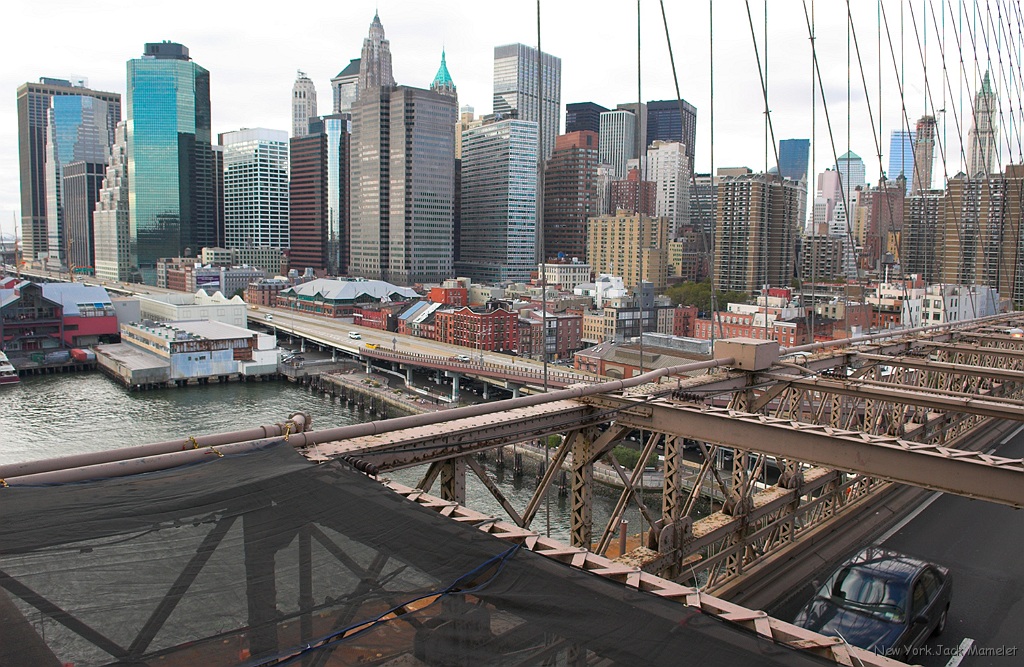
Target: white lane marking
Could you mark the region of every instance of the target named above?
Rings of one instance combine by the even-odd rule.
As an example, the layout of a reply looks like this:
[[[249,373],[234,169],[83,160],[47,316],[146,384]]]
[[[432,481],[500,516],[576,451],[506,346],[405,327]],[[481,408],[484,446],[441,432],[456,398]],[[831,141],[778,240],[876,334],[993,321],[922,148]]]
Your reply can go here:
[[[886,542],[891,537],[919,515],[943,494],[940,492],[935,492],[916,509],[888,531],[881,536],[878,540],[879,544]]]
[[[967,654],[974,642],[974,640],[970,638],[965,638],[959,645],[954,654],[947,663],[945,667],[958,667]]]
[[[1024,424],[1023,424],[1017,428],[1011,433],[1002,439],[999,443],[1000,445],[1004,445],[1008,443],[1012,439],[1020,433],[1024,428]]]

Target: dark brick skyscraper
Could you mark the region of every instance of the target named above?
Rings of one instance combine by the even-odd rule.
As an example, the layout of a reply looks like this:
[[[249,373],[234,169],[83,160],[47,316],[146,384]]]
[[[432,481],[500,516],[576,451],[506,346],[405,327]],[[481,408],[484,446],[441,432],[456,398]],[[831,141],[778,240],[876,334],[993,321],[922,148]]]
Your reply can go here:
[[[641,181],[638,169],[630,169],[627,179],[612,182],[612,193],[611,198],[613,211],[623,210],[632,213],[638,213],[644,216],[651,217],[656,217],[657,183],[653,181]]]
[[[569,258],[576,257],[581,259],[585,256],[587,218],[598,215],[597,173],[598,157],[598,133],[593,131],[577,131],[556,137],[553,154],[546,164],[544,190],[544,234],[546,259],[557,257],[560,252]]]

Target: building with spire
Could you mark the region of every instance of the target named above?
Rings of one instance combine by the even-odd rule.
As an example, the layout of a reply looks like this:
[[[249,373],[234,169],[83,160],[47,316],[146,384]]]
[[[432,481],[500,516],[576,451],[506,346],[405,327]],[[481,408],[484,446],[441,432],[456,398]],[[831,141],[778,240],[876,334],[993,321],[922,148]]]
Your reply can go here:
[[[375,16],[364,44],[360,66],[358,100],[352,105],[350,189],[351,197],[350,274],[400,283],[438,282],[451,276],[453,257],[455,177],[455,127],[459,116],[454,84],[443,62],[439,77],[448,79],[439,89],[429,90],[395,85],[392,74],[390,50],[379,17]]]
[[[376,12],[371,24],[368,37],[364,39],[359,66],[358,83],[358,90],[360,94],[372,88],[393,88],[396,84],[393,76],[390,43],[385,37],[385,33],[379,16]]]
[[[441,61],[438,71],[433,81],[430,86],[430,90],[453,97],[457,97],[456,87],[447,67],[446,62],[446,55],[444,50],[442,50]]]
[[[309,119],[317,117],[317,98],[315,84],[304,72],[298,71],[296,80],[293,86],[292,95],[292,137],[305,136],[309,131]]]
[[[936,120],[934,116],[924,115],[917,122],[913,140],[914,146],[913,171],[910,190],[911,194],[920,194],[931,189],[934,158],[934,151],[936,140]]]
[[[973,124],[968,137],[969,142],[967,155],[968,167],[967,175],[973,178],[983,178],[993,172],[997,156],[997,98],[991,84],[990,73],[986,70],[981,88],[976,94],[973,109]]]

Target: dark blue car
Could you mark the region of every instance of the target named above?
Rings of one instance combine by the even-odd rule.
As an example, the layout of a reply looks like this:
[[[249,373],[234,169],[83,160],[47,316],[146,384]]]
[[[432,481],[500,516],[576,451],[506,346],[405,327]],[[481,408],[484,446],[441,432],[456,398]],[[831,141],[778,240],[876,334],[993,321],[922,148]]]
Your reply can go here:
[[[794,624],[827,636],[841,637],[849,644],[897,659],[909,657],[933,635],[941,634],[945,627],[951,597],[952,577],[947,568],[892,551],[871,547],[861,551],[838,568],[797,615]]]

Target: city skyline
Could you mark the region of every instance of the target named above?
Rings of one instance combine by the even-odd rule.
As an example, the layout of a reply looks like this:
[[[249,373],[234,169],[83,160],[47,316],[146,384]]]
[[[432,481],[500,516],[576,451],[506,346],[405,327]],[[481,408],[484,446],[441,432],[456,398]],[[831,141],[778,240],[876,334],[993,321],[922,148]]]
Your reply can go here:
[[[13,33],[4,43],[0,82],[12,95],[17,86],[44,77],[87,77],[90,88],[125,93],[125,63],[138,54],[141,43],[171,40],[188,45],[192,56],[210,71],[213,134],[258,126],[287,131],[290,126],[290,92],[298,68],[309,73],[321,99],[330,99],[330,79],[359,56],[368,23],[376,10],[387,27],[397,84],[425,88],[433,78],[443,48],[462,103],[473,106],[478,114],[490,112],[493,89],[493,47],[516,42],[536,45],[535,3],[515,2],[491,13],[460,1],[436,6],[399,0],[380,3],[358,2],[341,7],[313,6],[320,18],[269,29],[263,12],[245,14],[217,6],[202,6],[203,23],[193,20],[199,6],[185,0],[178,11],[160,16],[159,29],[144,11],[114,2],[109,13],[119,18],[112,24],[101,15],[73,3],[55,2],[42,7],[19,6],[9,11],[9,26],[45,25],[53,48],[39,49]],[[707,6],[667,7],[682,97],[697,108],[696,172],[713,167],[748,166],[757,171],[765,170],[763,107],[753,44],[742,24],[723,30],[738,18],[726,8],[715,8],[715,161],[710,163]],[[563,60],[561,115],[566,103],[593,101],[609,108],[636,101],[636,36],[634,7],[608,2],[580,15],[576,6],[554,4],[542,6],[543,50]],[[769,93],[776,138],[810,136],[810,53],[800,6],[769,9]],[[845,11],[831,7],[817,10],[818,48],[829,108],[845,117],[846,97]],[[642,101],[675,98],[658,5],[642,6],[643,74]],[[0,226],[9,235],[14,217],[20,217],[16,116],[13,102],[0,109]],[[839,154],[849,148],[878,162],[862,92],[854,84],[850,142],[836,137]],[[911,124],[924,110],[923,78],[910,61],[905,68]],[[820,112],[816,136],[819,145],[812,170],[816,173],[834,161]],[[884,140],[904,122],[891,104],[879,123]],[[883,59],[883,90],[896,88],[891,64]],[[948,149],[950,175],[959,170],[959,141]],[[853,16],[861,26],[875,26],[875,8]],[[75,48],[63,47],[85,31],[103,35],[103,40],[74,40]],[[863,48],[867,73],[880,69],[871,60],[873,49]],[[867,162],[868,182],[876,182],[879,165]],[[993,83],[998,95],[1003,76],[993,73]],[[908,37],[907,53],[916,53],[916,44]],[[843,35],[844,39],[820,39],[827,34]],[[567,31],[558,27],[570,24],[582,29]],[[978,84],[968,79],[967,89],[974,91]]]

